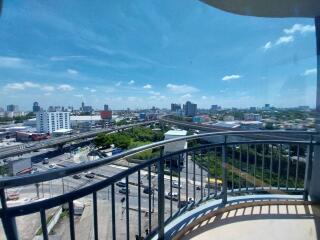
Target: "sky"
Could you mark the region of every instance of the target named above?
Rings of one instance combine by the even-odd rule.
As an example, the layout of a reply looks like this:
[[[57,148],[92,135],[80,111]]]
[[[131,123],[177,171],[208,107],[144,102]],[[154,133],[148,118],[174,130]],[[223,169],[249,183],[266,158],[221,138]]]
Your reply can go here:
[[[5,0],[0,23],[0,108],[10,104],[17,104],[22,110],[31,110],[33,101],[38,101],[42,107],[46,108],[51,105],[58,105],[80,107],[82,101],[98,109],[102,109],[104,104],[108,104],[112,109],[147,108],[154,106],[161,108],[170,108],[170,103],[183,103],[188,100],[197,103],[199,108],[208,108],[215,103],[224,107],[240,107],[261,106],[267,103],[279,107],[291,107],[303,105],[315,106],[316,82],[316,65],[315,32],[313,19],[303,18],[260,18],[234,15],[211,7],[197,0],[137,0],[81,1],[77,0],[35,1]]]

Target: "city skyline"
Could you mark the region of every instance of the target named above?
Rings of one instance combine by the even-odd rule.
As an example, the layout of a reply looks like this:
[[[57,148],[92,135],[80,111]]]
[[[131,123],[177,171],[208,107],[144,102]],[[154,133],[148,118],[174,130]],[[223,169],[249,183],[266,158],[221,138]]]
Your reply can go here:
[[[21,109],[30,109],[33,102],[38,101],[42,107],[58,105],[78,107],[82,101],[96,108],[108,103],[113,109],[163,107],[169,108],[171,102],[184,103],[188,100],[197,103],[199,108],[209,108],[213,103],[227,108],[238,107],[262,106],[266,103],[279,107],[292,107],[302,105],[314,107],[316,90],[316,59],[313,21],[308,19],[284,19],[244,18],[226,13],[207,6],[199,1],[190,0],[184,2],[183,8],[179,2],[164,1],[160,3],[145,1],[138,3],[105,2],[98,5],[73,1],[66,3],[40,3],[36,1],[21,2],[17,1],[6,1],[0,21],[0,51],[0,65],[1,73],[0,101],[3,107],[9,104],[19,105]]]

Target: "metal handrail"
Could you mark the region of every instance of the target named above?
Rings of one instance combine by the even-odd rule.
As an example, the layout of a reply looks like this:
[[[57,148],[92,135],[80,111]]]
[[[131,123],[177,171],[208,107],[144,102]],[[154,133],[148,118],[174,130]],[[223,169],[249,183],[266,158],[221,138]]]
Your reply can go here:
[[[5,177],[0,179],[0,189],[3,188],[15,187],[24,185],[37,183],[51,180],[68,176],[107,164],[114,162],[122,158],[128,157],[143,151],[163,146],[166,144],[181,141],[187,140],[192,140],[215,136],[248,135],[271,133],[276,134],[287,134],[291,135],[295,134],[312,136],[318,134],[318,132],[312,131],[313,132],[301,131],[286,131],[261,130],[257,131],[232,131],[222,132],[206,133],[195,135],[186,136],[157,142],[145,145],[132,149],[126,151],[115,156],[108,157],[97,160],[98,161],[87,162],[64,168],[52,170],[47,172],[32,174],[34,175],[23,176]]]
[[[164,239],[164,226],[173,219],[186,211],[202,202],[212,198],[220,198],[224,204],[228,203],[227,194],[261,193],[264,191],[280,191],[292,193],[292,194],[303,193],[305,201],[308,197],[310,176],[312,166],[311,166],[313,155],[313,145],[317,144],[313,139],[314,132],[256,131],[228,132],[208,133],[177,138],[158,142],[132,149],[118,155],[91,162],[56,170],[52,170],[44,173],[20,177],[5,178],[0,181],[0,196],[1,204],[0,215],[6,235],[10,239],[18,239],[18,235],[15,220],[16,217],[40,212],[44,239],[48,239],[46,223],[45,210],[68,203],[69,208],[70,234],[70,239],[75,239],[73,201],[92,194],[93,199],[93,211],[94,233],[95,239],[98,239],[97,212],[97,192],[111,186],[112,206],[112,233],[113,239],[116,239],[115,220],[115,184],[122,179],[126,179],[126,225],[127,239],[129,239],[129,196],[128,194],[129,176],[138,173],[138,197],[139,205],[138,209],[139,217],[139,230],[138,235],[141,236],[141,197],[140,193],[141,183],[141,170],[148,168],[149,181],[148,185],[151,189],[151,166],[157,164],[157,168],[158,184],[157,188],[158,196],[158,222],[154,229],[151,226],[151,215],[149,214],[149,236],[157,234],[159,239]],[[203,138],[211,136],[224,136],[223,141],[216,143],[206,144],[174,152],[164,155],[160,151],[160,156],[127,169],[106,179],[100,181],[63,194],[39,201],[17,206],[8,207],[6,203],[5,189],[7,188],[31,184],[65,177],[75,173],[80,172],[114,162],[119,159],[130,156],[145,150],[162,147],[166,144],[180,141],[184,141]],[[179,165],[181,159],[185,159],[186,163],[185,182],[186,180],[186,194],[185,199],[188,199],[188,155],[193,154],[193,191],[194,201],[196,200],[195,189],[196,189],[195,166],[196,159],[195,152],[202,158],[202,153],[208,150],[214,151],[215,158],[218,147],[221,151],[219,157],[222,171],[220,176],[222,180],[221,191],[215,186],[212,193],[210,190],[211,186],[210,177],[210,171],[198,164],[201,171],[201,196],[200,200],[181,208],[174,215],[172,208],[172,196],[170,200],[171,208],[169,218],[165,219],[164,173],[165,163],[168,159],[170,162],[170,188],[172,193],[172,170],[171,165],[173,157],[178,157]],[[257,156],[257,145],[263,145],[263,162],[265,157],[264,148],[265,144],[271,144],[270,176],[271,176],[272,156],[273,146],[278,145],[280,150],[278,163],[279,163],[277,176],[278,182],[272,185],[270,179],[270,186],[265,186],[263,182],[263,177],[266,170],[269,175],[268,166],[262,165],[262,169],[254,162],[254,168],[262,172],[262,181],[263,185],[260,186],[254,182],[254,187],[248,187],[247,182],[247,178],[245,175],[245,187],[239,182],[238,188],[234,189],[233,185],[236,181],[232,174],[232,180],[228,174],[228,171],[234,173],[233,164],[235,145],[247,145],[247,155],[249,150],[249,145],[255,145],[255,159]],[[288,185],[289,173],[289,165],[287,165],[286,172],[286,178],[282,173],[281,180],[281,184],[279,184],[280,174],[280,161],[283,161],[282,145],[298,145],[297,156],[300,156],[299,153],[300,146],[304,145],[309,148],[304,175],[304,188],[296,187],[301,185],[301,174],[297,176],[298,168],[295,172],[296,181],[298,176],[300,183],[297,185],[292,183],[294,176],[290,176],[291,183]],[[254,140],[228,141],[228,136],[241,135],[250,136],[258,133],[295,134],[304,134],[310,136],[310,140],[306,141],[298,140],[294,141],[282,140]],[[203,188],[203,180],[202,171],[207,171],[208,186]],[[241,146],[239,154],[240,166],[238,170],[240,171],[239,180],[243,170],[241,166]],[[230,164],[230,152],[232,149],[232,169],[228,169],[227,165]],[[151,194],[149,191],[149,213],[151,212]],[[181,201],[180,188],[179,189],[178,198],[179,205]],[[180,169],[178,172],[178,184],[180,187]],[[289,164],[290,152],[287,160],[283,160]],[[202,196],[203,192],[207,188],[206,196]],[[232,188],[228,184],[229,180],[232,184]],[[248,155],[247,157],[247,172],[248,170]],[[217,176],[213,177],[217,182]],[[219,161],[216,158],[215,164]],[[296,162],[298,167],[299,159]],[[257,178],[254,172],[253,177]],[[215,175],[217,170],[215,165]]]

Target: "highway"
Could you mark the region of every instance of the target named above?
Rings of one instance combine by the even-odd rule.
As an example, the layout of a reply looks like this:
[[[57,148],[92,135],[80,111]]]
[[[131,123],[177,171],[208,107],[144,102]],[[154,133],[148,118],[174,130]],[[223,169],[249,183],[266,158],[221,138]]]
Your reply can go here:
[[[157,121],[147,121],[149,122],[144,122],[133,124],[117,127],[112,128],[98,129],[82,133],[51,138],[51,139],[35,142],[0,148],[0,159],[12,156],[21,155],[30,152],[38,150],[44,148],[54,147],[63,145],[69,142],[77,141],[78,140],[91,138],[95,137],[98,133],[111,133],[116,131],[123,130],[137,126],[142,126],[151,124]]]
[[[167,124],[176,125],[176,126],[188,128],[195,129],[206,132],[217,132],[236,131],[243,131],[243,129],[237,128],[225,128],[200,124],[186,122],[173,120],[169,119],[165,116],[161,118],[160,117],[159,121]],[[263,133],[265,134],[253,134],[249,136],[247,135],[241,136],[243,135],[238,135],[241,137],[259,140],[260,139],[264,139],[268,138],[271,140],[288,140],[295,141],[304,140],[308,140],[310,139],[310,135],[306,135],[302,130],[301,134],[290,134],[290,131],[286,131],[289,133],[287,134],[269,134]],[[314,131],[314,135],[318,134]]]

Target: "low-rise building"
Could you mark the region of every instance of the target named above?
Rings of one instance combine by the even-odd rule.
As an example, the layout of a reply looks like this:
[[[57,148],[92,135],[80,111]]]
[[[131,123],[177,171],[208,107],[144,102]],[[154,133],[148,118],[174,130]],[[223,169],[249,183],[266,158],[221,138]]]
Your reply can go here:
[[[234,121],[234,116],[230,115],[226,115],[223,117],[223,121]]]
[[[182,141],[178,141],[171,143],[165,144],[164,149],[164,153],[165,155],[173,152],[179,151],[185,149],[187,149],[188,144],[186,140],[180,140]],[[169,166],[170,166],[170,160],[171,162],[171,167],[175,168],[179,168],[182,166],[185,159],[185,153],[179,160],[176,155],[174,158],[166,158],[166,165]],[[165,133],[165,140],[182,137],[187,135],[187,131],[183,130],[169,130],[169,131]]]
[[[245,113],[244,116],[244,120],[247,121],[260,121],[262,120],[262,116],[260,114],[252,113]]]
[[[240,128],[244,130],[258,130],[262,128],[263,128],[263,123],[260,121],[241,121],[241,123],[239,124],[241,124]]]

